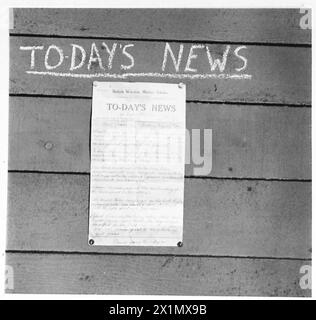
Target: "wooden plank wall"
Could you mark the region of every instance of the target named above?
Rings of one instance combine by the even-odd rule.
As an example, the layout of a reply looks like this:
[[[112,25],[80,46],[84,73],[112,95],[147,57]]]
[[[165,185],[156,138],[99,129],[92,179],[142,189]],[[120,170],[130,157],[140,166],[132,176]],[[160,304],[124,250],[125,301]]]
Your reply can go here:
[[[73,293],[285,296],[311,296],[311,290],[302,290],[299,285],[301,265],[311,264],[311,32],[300,28],[299,23],[301,16],[299,9],[283,10],[226,10],[114,9],[14,9],[14,27],[11,31],[10,44],[10,93],[9,176],[7,264],[14,266],[15,287],[7,292],[22,293]],[[213,132],[213,170],[207,177],[194,177],[192,164],[185,166],[184,245],[180,248],[120,247],[92,247],[88,245],[89,147],[92,78],[58,77],[31,74],[26,72],[30,67],[30,53],[20,51],[21,46],[48,46],[52,44],[63,48],[65,55],[70,55],[71,43],[88,49],[92,42],[101,45],[104,40],[109,45],[135,43],[134,55],[141,63],[134,67],[137,72],[157,71],[161,64],[161,57],[166,42],[175,47],[183,44],[186,53],[191,45],[201,43],[210,46],[216,53],[228,45],[234,49],[240,46],[247,46],[248,73],[252,75],[252,80],[214,79],[185,79],[187,86],[187,128],[211,128]],[[179,79],[145,77],[141,79],[125,79],[130,81],[179,82]],[[42,72],[45,52],[36,52],[37,70]],[[198,60],[197,66],[201,71],[207,68],[206,60]],[[232,70],[236,61],[230,59],[227,69]],[[67,72],[67,65],[62,65],[60,71]],[[112,66],[119,73],[118,66]]]

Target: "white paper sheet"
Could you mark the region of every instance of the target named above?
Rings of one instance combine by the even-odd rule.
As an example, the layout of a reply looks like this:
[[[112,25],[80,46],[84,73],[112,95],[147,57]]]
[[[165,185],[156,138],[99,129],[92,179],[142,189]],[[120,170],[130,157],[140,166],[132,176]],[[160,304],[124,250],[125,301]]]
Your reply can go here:
[[[98,245],[159,246],[175,246],[182,241],[183,233],[183,207],[184,185],[185,147],[185,85],[177,84],[153,83],[105,82],[94,82],[93,87],[91,142],[90,210],[89,225],[89,244]]]

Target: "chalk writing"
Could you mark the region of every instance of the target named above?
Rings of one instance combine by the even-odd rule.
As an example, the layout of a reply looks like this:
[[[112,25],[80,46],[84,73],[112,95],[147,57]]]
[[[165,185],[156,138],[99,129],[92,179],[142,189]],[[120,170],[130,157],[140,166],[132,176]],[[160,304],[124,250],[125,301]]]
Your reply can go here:
[[[86,40],[84,44],[74,43],[60,45],[56,44],[51,44],[47,46],[20,46],[21,53],[29,55],[29,63],[26,72],[31,75],[82,78],[99,78],[122,79],[137,77],[146,77],[178,79],[252,79],[250,74],[244,73],[248,67],[247,46],[195,44],[161,43],[155,45],[155,58],[148,56],[142,49],[143,43],[122,43],[111,41],[94,41],[88,44]]]
[[[33,69],[34,69],[35,65],[35,51],[38,50],[43,50],[44,48],[44,46],[22,46],[21,45],[20,50],[24,50],[26,51],[30,50],[31,51],[31,55],[30,68]]]
[[[45,57],[45,66],[47,70],[55,69],[61,65],[63,63],[64,59],[63,50],[60,48],[54,45],[51,45],[46,52]],[[56,50],[59,56],[59,61],[54,65],[49,65],[48,60],[50,52],[52,49]]]

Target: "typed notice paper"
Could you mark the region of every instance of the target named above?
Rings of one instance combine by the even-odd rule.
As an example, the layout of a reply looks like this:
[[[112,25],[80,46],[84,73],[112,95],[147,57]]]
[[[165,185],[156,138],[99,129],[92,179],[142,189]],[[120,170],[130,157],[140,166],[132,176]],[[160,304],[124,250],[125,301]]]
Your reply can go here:
[[[112,82],[94,82],[93,87],[91,134],[90,212],[89,217],[89,245],[126,246],[176,246],[183,241],[183,208],[184,186],[185,150],[185,123],[186,107],[185,103],[186,91],[184,84]]]

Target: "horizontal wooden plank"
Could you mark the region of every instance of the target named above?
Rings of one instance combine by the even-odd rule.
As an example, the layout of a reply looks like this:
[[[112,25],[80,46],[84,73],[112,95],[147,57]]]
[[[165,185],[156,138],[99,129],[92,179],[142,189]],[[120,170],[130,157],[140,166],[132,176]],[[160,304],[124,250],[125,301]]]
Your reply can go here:
[[[88,223],[89,175],[42,174],[32,173],[9,173],[8,226],[8,236],[7,249],[12,250],[23,250],[91,252],[139,253],[208,255],[307,258],[311,257],[311,182],[294,182],[193,179],[185,179],[184,210],[184,247],[130,247],[88,246]]]
[[[57,9],[40,9],[36,8],[24,9],[14,9],[14,28],[11,32],[17,34],[26,34],[97,37],[137,38],[156,39],[190,40],[207,41],[253,42],[274,43],[311,44],[311,30],[300,28],[300,22],[305,13],[300,13],[300,9],[177,9]]]
[[[212,169],[208,176],[217,177],[237,177],[289,179],[311,179],[311,108],[268,107],[243,105],[226,105],[187,103],[186,126],[192,133],[192,129],[212,129],[213,140],[212,153]],[[62,172],[90,172],[89,147],[89,141],[91,101],[86,99],[36,98],[26,97],[10,97],[9,170],[20,170]],[[197,174],[194,170],[196,166],[191,157],[191,163],[186,165],[186,175],[191,176]],[[204,154],[203,147],[200,154]],[[187,147],[190,142],[187,138]]]
[[[10,94],[29,94],[90,97],[92,92],[92,80],[127,81],[168,82],[185,82],[187,86],[187,100],[245,102],[252,103],[311,104],[311,49],[303,47],[248,46],[217,44],[206,45],[202,43],[203,48],[194,48],[189,59],[192,44],[168,43],[176,58],[183,45],[182,59],[177,70],[169,53],[164,55],[165,50],[168,45],[164,42],[138,41],[121,41],[30,37],[12,37],[10,48]],[[116,45],[111,65],[104,42],[111,51]],[[30,46],[36,46],[43,48],[34,50],[34,60],[32,65]],[[72,60],[72,44],[78,45],[84,49],[75,49]],[[221,69],[215,64],[215,58],[223,62]],[[76,63],[72,66],[78,68],[71,70],[71,61]],[[58,50],[62,51],[62,57],[60,61]],[[224,52],[228,53],[227,58],[223,59]],[[101,60],[97,59],[97,49]],[[92,56],[89,69],[89,61]]]
[[[11,265],[14,271],[14,289],[6,292],[21,293],[62,293],[85,294],[175,295],[215,295],[224,296],[228,295],[259,296],[311,296],[311,289],[301,289],[299,283],[301,277],[300,268],[304,265],[310,265],[310,261],[299,261],[222,258],[178,257],[148,256],[86,255],[9,253],[6,257],[6,264]]]

